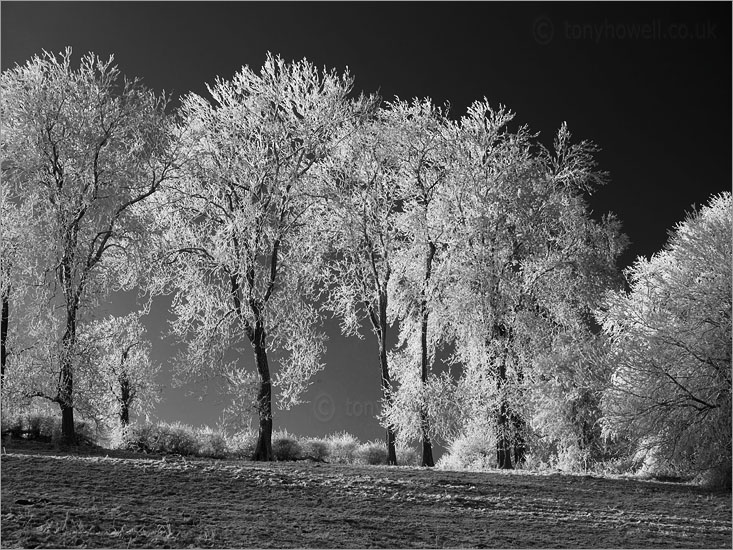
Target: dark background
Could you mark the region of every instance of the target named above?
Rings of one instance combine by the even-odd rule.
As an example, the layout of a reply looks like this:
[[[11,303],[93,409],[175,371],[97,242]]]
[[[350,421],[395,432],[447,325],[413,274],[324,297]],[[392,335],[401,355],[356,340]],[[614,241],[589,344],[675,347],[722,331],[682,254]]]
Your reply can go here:
[[[244,64],[260,68],[268,50],[293,60],[305,57],[320,67],[348,69],[356,76],[356,91],[378,91],[386,99],[430,96],[438,103],[450,101],[453,116],[459,117],[472,101],[485,97],[494,105],[505,104],[548,145],[560,124],[566,120],[576,139],[591,139],[603,148],[597,156],[601,169],[610,171],[611,183],[594,194],[590,201],[596,215],[611,211],[619,216],[632,243],[620,264],[627,267],[638,254],[648,256],[663,247],[667,234],[694,204],[705,204],[711,194],[731,189],[731,3],[410,3],[93,2],[1,2],[1,69],[21,64],[44,49],[56,53],[71,45],[76,57],[90,50],[102,56],[112,54],[125,75],[142,77],[148,86],[172,93],[175,98],[189,91],[205,94],[205,85],[218,76],[229,78]],[[363,439],[381,437],[382,431],[372,416],[378,410],[379,378],[375,340],[368,332],[364,340],[341,338],[335,321],[325,325],[330,337],[325,369],[316,379],[306,397],[312,402],[275,415],[275,425],[303,435],[320,435],[346,429]],[[205,396],[197,386],[166,389],[166,399],[155,412],[160,419],[215,425],[221,414],[222,400],[211,387]],[[164,338],[166,303],[159,300],[148,323],[156,360],[164,363],[175,347]],[[132,307],[130,296],[118,296],[107,306],[110,312],[121,313]],[[163,383],[170,383],[169,370],[164,367]]]

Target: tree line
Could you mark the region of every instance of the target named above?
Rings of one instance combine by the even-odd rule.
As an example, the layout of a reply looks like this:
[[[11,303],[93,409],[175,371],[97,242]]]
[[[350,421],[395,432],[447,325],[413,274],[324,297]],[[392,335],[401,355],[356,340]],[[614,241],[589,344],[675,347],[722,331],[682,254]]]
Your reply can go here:
[[[137,79],[127,79],[112,62],[87,53],[75,66],[70,49],[59,55],[45,53],[2,73],[2,389],[6,408],[42,398],[59,406],[64,438],[74,440],[74,412],[127,425],[132,414],[148,410],[160,395],[144,320],[155,296],[170,296],[171,330],[182,345],[172,363],[180,379],[223,377],[241,409],[257,412],[259,436],[253,459],[272,460],[273,408],[298,405],[314,374],[322,370],[327,339],[319,327],[325,315],[338,316],[344,335],[374,334],[375,381],[382,390],[381,421],[390,464],[396,464],[396,439],[421,443],[423,466],[433,466],[433,442],[452,443],[469,434],[482,434],[495,467],[512,468],[543,446],[592,460],[620,450],[655,453],[694,471],[730,466],[731,197],[721,193],[675,228],[665,249],[620,273],[616,262],[628,243],[614,215],[592,216],[587,197],[609,179],[593,159],[598,147],[587,141],[575,142],[563,123],[549,149],[506,108],[479,99],[457,118],[428,99],[384,101],[376,95],[354,95],[351,74],[318,69],[306,60],[289,62],[269,53],[259,72],[245,66],[232,77],[207,85],[208,97],[187,93],[176,110]],[[115,291],[139,290],[147,306],[124,317],[100,316],[101,306]],[[255,369],[247,371],[245,358],[253,358]]]

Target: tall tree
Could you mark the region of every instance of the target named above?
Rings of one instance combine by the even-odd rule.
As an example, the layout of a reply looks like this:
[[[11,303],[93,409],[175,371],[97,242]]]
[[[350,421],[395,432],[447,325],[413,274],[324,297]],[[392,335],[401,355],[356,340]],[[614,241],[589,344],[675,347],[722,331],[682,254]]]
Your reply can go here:
[[[388,360],[388,338],[390,325],[388,315],[389,294],[388,290],[394,267],[394,255],[400,244],[400,234],[395,220],[400,205],[397,162],[392,145],[392,130],[381,116],[381,111],[375,111],[370,120],[358,128],[345,143],[341,154],[334,157],[329,167],[330,178],[325,207],[322,213],[322,231],[330,245],[324,280],[328,288],[324,302],[326,307],[340,316],[342,333],[361,337],[360,330],[364,322],[369,323],[378,343],[378,362],[383,403],[388,407],[392,400],[392,384]],[[389,464],[396,464],[395,427],[389,423],[386,427],[386,442]]]
[[[564,124],[557,135],[554,152],[535,148],[532,135],[523,127],[512,133],[506,128],[514,115],[502,107],[494,111],[485,100],[474,103],[464,118],[454,126],[454,176],[457,181],[451,208],[455,229],[448,253],[452,270],[444,302],[447,337],[455,346],[455,360],[464,367],[459,386],[469,417],[491,424],[496,437],[497,464],[501,468],[510,468],[524,457],[527,415],[526,377],[530,374],[537,357],[558,342],[556,335],[585,326],[593,306],[613,276],[615,259],[623,246],[616,223],[611,217],[598,222],[591,219],[583,194],[602,182],[604,175],[595,171],[594,146],[586,141],[573,146]]]
[[[318,245],[305,228],[320,185],[320,167],[348,131],[353,113],[348,97],[353,82],[348,73],[320,72],[306,60],[289,63],[269,53],[259,74],[245,66],[230,80],[219,79],[208,88],[212,101],[191,93],[182,100],[180,129],[188,160],[178,182],[165,190],[158,219],[164,233],[165,257],[159,277],[159,289],[174,291],[174,332],[189,343],[183,364],[184,375],[205,372],[210,366],[221,372],[243,369],[239,344],[248,341],[254,355],[258,381],[255,402],[259,418],[259,434],[254,460],[271,460],[272,396],[271,352],[279,352],[282,360],[274,381],[279,387],[282,407],[297,403],[312,374],[322,368],[323,335],[317,331],[319,314],[306,298],[314,282],[309,265]]]
[[[611,364],[615,366],[611,386],[603,399],[607,432],[628,434],[641,450],[653,450],[683,470],[695,472],[714,471],[719,477],[718,482],[730,484],[731,458],[731,233],[733,229],[731,192],[726,192],[711,198],[708,205],[687,215],[673,230],[665,247],[649,259],[640,256],[625,273],[631,291],[609,292],[600,313],[604,331],[611,339]]]
[[[138,80],[126,80],[111,58],[104,60],[91,53],[82,57],[78,68],[73,68],[71,48],[58,56],[48,53],[35,57],[25,64],[3,72],[1,110],[3,123],[2,144],[3,179],[9,184],[12,200],[30,205],[33,212],[32,236],[48,249],[48,261],[37,274],[56,321],[47,327],[51,332],[43,337],[57,340],[58,379],[54,389],[36,392],[61,406],[63,439],[74,441],[74,370],[78,326],[82,315],[91,314],[98,299],[113,290],[116,275],[125,270],[128,250],[140,237],[135,215],[136,206],[154,193],[171,169],[165,126],[165,100],[144,87]]]
[[[398,172],[397,184],[401,203],[397,224],[403,235],[404,242],[398,259],[399,267],[392,285],[394,296],[392,303],[396,318],[400,321],[401,340],[404,347],[401,352],[394,355],[395,361],[405,366],[401,368],[400,392],[407,392],[410,384],[417,385],[411,392],[416,396],[423,396],[414,403],[420,418],[420,438],[422,442],[422,465],[434,466],[428,405],[424,395],[430,378],[435,352],[436,338],[431,333],[430,313],[433,308],[432,302],[439,286],[437,273],[445,240],[451,229],[445,211],[448,201],[445,188],[449,180],[449,150],[445,136],[445,112],[432,104],[431,100],[414,100],[410,103],[398,100],[388,105],[384,117],[394,135],[393,146]],[[412,375],[414,368],[407,365],[416,361],[419,379]]]

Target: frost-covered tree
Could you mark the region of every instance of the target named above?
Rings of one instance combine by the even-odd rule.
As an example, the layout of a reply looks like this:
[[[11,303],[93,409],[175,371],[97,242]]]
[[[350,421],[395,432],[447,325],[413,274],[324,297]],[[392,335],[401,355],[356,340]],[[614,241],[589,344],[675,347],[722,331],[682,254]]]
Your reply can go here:
[[[9,339],[9,331],[11,307],[11,294],[14,294],[16,303],[20,301],[24,288],[23,274],[28,270],[24,267],[29,263],[29,257],[34,249],[33,244],[29,239],[28,224],[31,217],[27,204],[15,204],[10,198],[10,189],[4,178],[0,184],[0,290],[2,301],[2,318],[0,330],[0,388],[4,385],[7,361],[12,345]]]
[[[400,191],[397,182],[399,170],[394,150],[392,129],[382,117],[382,112],[373,110],[370,120],[361,124],[344,144],[340,154],[334,157],[328,168],[329,174],[327,197],[321,217],[321,234],[329,243],[324,280],[327,291],[324,302],[326,307],[340,317],[342,333],[361,337],[361,327],[367,322],[377,339],[379,369],[383,402],[387,407],[392,399],[392,385],[388,360],[388,337],[390,326],[387,313],[389,301],[388,289],[394,269],[395,256],[401,241],[396,219],[400,205]],[[389,423],[386,427],[386,442],[389,464],[396,464],[395,427]]]
[[[395,261],[395,273],[390,284],[392,297],[390,305],[391,315],[400,322],[400,348],[391,357],[400,384],[395,403],[387,411],[386,418],[400,427],[405,437],[412,438],[418,433],[422,444],[422,465],[433,466],[432,447],[428,392],[438,339],[432,326],[431,315],[440,283],[440,264],[445,243],[452,230],[452,222],[446,214],[450,200],[447,192],[450,149],[446,134],[446,113],[428,99],[409,102],[397,100],[389,104],[383,115],[385,122],[393,134],[392,147],[397,169],[396,190],[400,199],[400,210],[395,222],[402,235],[402,245]]]
[[[523,127],[512,133],[506,128],[514,115],[502,107],[495,111],[485,100],[474,103],[454,128],[454,176],[457,188],[451,208],[455,228],[446,253],[451,272],[443,301],[445,337],[455,345],[454,360],[464,367],[457,389],[466,418],[489,424],[496,437],[497,463],[500,468],[513,468],[513,462],[522,461],[526,448],[527,421],[531,413],[526,393],[527,381],[539,356],[559,345],[566,332],[587,329],[591,309],[613,277],[615,260],[623,245],[616,222],[610,217],[598,222],[591,218],[584,194],[603,181],[603,174],[596,172],[592,154],[595,148],[586,141],[573,146],[565,124],[559,131],[552,152],[536,146],[532,135]]]
[[[348,131],[354,113],[348,97],[353,83],[348,73],[320,72],[306,60],[289,63],[269,53],[260,74],[245,66],[230,80],[218,79],[208,90],[212,100],[191,93],[182,100],[179,129],[187,161],[175,185],[168,186],[161,198],[157,220],[162,232],[163,259],[159,267],[157,291],[173,291],[174,333],[188,344],[180,365],[183,375],[226,373],[230,381],[250,380],[240,374],[244,368],[241,345],[248,343],[254,355],[257,377],[257,396],[252,396],[259,418],[259,436],[254,459],[272,460],[272,383],[279,387],[281,407],[297,404],[312,375],[320,369],[325,337],[318,331],[319,313],[307,298],[314,283],[312,261],[320,245],[307,230],[312,206],[318,199],[322,164]],[[270,363],[274,351],[279,354],[279,365],[273,381]]]
[[[0,111],[3,127],[1,140],[3,185],[8,187],[10,200],[33,213],[28,236],[44,252],[33,268],[33,292],[24,297],[23,310],[28,317],[31,329],[23,331],[25,356],[17,367],[52,369],[41,388],[26,388],[26,392],[47,398],[61,406],[63,438],[74,440],[75,366],[77,362],[78,325],[91,317],[99,299],[130,280],[131,254],[143,231],[135,213],[136,207],[156,191],[171,169],[165,120],[165,100],[144,87],[139,81],[125,79],[111,58],[104,60],[91,53],[82,57],[78,67],[73,66],[70,48],[59,56],[47,53],[2,73]],[[41,376],[25,377],[41,382]]]
[[[631,291],[609,293],[600,314],[604,331],[611,339],[611,363],[615,366],[611,385],[604,399],[606,427],[610,433],[631,435],[641,450],[652,450],[684,471],[703,472],[711,469],[730,483],[731,459],[731,234],[733,227],[731,216],[731,192],[726,192],[712,197],[707,205],[691,213],[674,228],[665,247],[649,259],[640,256],[625,273]]]
[[[80,346],[85,350],[90,366],[89,371],[96,386],[94,404],[97,410],[95,415],[99,418],[115,417],[122,427],[129,425],[131,413],[147,414],[160,397],[160,388],[155,380],[161,366],[151,360],[151,345],[145,334],[141,312],[135,312],[119,317],[109,316],[82,329],[80,337]]]

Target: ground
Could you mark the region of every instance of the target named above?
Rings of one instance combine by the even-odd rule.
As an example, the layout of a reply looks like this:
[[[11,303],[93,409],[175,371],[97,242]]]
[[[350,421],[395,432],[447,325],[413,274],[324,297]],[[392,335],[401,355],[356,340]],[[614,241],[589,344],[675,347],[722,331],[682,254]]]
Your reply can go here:
[[[2,547],[180,548],[185,547],[318,547],[322,548],[363,547],[529,547],[642,548],[646,547],[731,548],[731,495],[682,484],[585,476],[493,472],[472,473],[401,467],[353,466],[300,462],[263,464],[241,461],[154,456],[58,449],[27,445],[14,448],[6,447],[1,458],[2,504]]]

